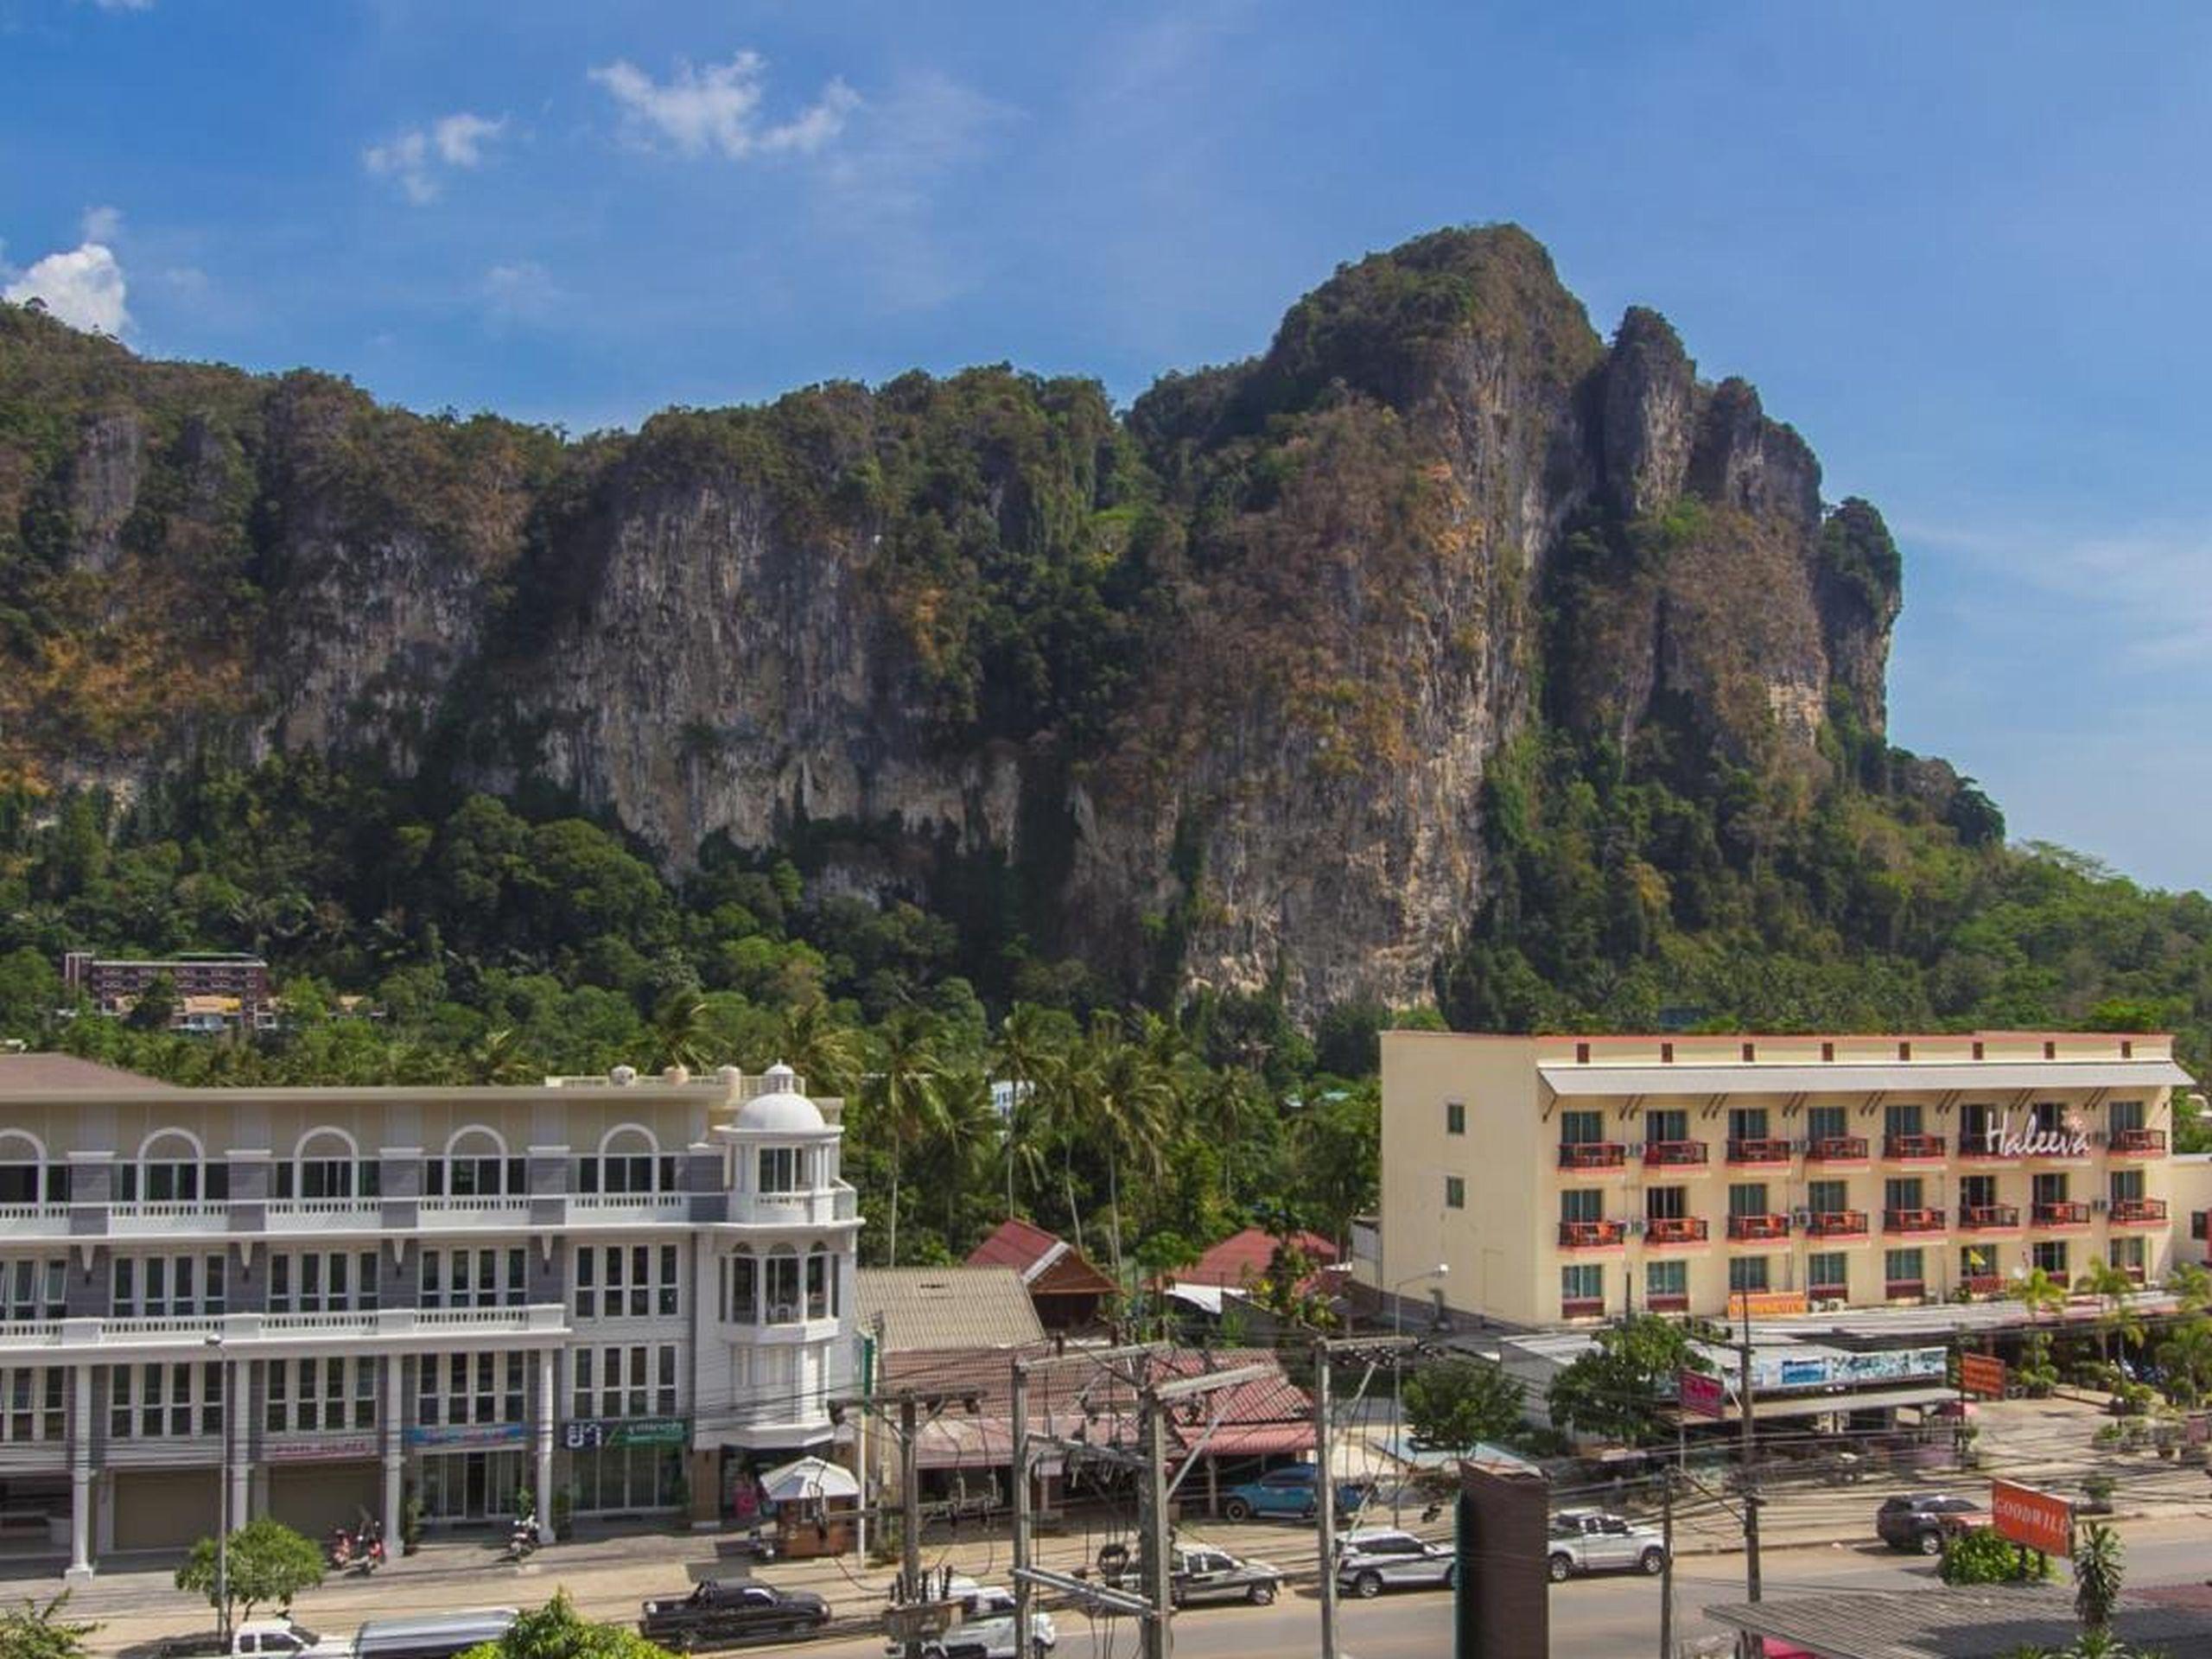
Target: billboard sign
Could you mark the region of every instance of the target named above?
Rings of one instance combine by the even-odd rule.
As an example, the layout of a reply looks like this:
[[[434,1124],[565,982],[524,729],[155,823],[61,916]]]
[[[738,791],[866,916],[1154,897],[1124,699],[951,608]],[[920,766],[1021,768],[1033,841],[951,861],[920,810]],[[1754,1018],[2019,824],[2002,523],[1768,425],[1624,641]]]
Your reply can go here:
[[[2003,1361],[1995,1356],[1976,1353],[1962,1353],[1960,1359],[1961,1389],[1967,1394],[1985,1399],[2003,1399],[2006,1390],[2006,1369]]]
[[[1681,1411],[1686,1415],[1696,1415],[1717,1421],[1725,1415],[1726,1390],[1721,1380],[1717,1376],[1685,1369],[1678,1374],[1678,1397]]]
[[[2072,1540],[2072,1506],[2068,1501],[2030,1487],[1998,1478],[1993,1481],[1992,1513],[1995,1529],[2001,1536],[2047,1554],[2065,1555],[2070,1553]]]

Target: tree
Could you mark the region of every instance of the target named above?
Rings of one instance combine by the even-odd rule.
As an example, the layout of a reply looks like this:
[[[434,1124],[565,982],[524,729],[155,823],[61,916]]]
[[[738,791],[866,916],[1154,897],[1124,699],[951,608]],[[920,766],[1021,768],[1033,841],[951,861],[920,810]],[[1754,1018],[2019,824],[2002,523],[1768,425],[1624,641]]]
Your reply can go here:
[[[861,1081],[861,1100],[868,1127],[889,1151],[891,1174],[887,1266],[897,1266],[902,1164],[906,1149],[928,1135],[937,1122],[939,1109],[935,1085],[939,1067],[933,1044],[934,1030],[926,1016],[915,1010],[901,1009],[886,1021],[878,1037],[878,1068]]]
[[[523,1612],[500,1639],[467,1649],[460,1659],[667,1659],[669,1650],[649,1641],[627,1626],[589,1622],[578,1615],[565,1590],[561,1590],[544,1606]]]
[[[2103,1359],[2108,1366],[2113,1362],[2113,1339],[2116,1334],[2124,1344],[2141,1343],[2144,1336],[2143,1322],[2130,1303],[2138,1287],[2131,1276],[2124,1270],[2100,1258],[2092,1258],[2075,1282],[2075,1292],[2096,1296],[2104,1304],[2104,1313],[2099,1325]]]
[[[2065,1284],[2040,1266],[2013,1281],[2007,1292],[2009,1297],[2022,1303],[2033,1321],[2045,1313],[2056,1313],[2063,1310],[2069,1297]]]
[[[2184,1314],[2201,1313],[2212,1306],[2212,1271],[2196,1262],[2177,1262],[2170,1271],[2165,1282],[2165,1289],[2176,1298],[2178,1311]]]
[[[1421,1365],[1403,1380],[1402,1403],[1405,1419],[1415,1439],[1459,1457],[1465,1455],[1478,1443],[1510,1441],[1527,1427],[1522,1413],[1525,1387],[1494,1363],[1476,1359],[1455,1359]]]
[[[1065,1020],[1034,1003],[1016,1002],[1001,1020],[993,1039],[991,1058],[1001,1079],[1009,1084],[1012,1095],[1005,1135],[1006,1214],[1009,1219],[1014,1215],[1016,1173],[1026,1172],[1033,1180],[1043,1167],[1043,1134],[1047,1116],[1035,1099],[1045,1079],[1065,1060]]]
[[[1594,1344],[1554,1376],[1546,1394],[1548,1411],[1554,1427],[1586,1436],[1638,1445],[1656,1438],[1661,1429],[1656,1409],[1674,1395],[1678,1374],[1684,1369],[1708,1372],[1713,1369],[1681,1327],[1659,1316],[1643,1314],[1599,1331]]]
[[[1118,1176],[1123,1155],[1135,1156],[1147,1174],[1157,1177],[1179,1102],[1170,1076],[1144,1045],[1129,1039],[1119,1018],[1101,1011],[1081,1042],[1075,1065],[1075,1092],[1089,1104],[1093,1134],[1104,1147],[1108,1162],[1110,1245],[1115,1283],[1123,1287],[1122,1208]]]
[[[2101,1634],[2108,1631],[2112,1614],[2122,1590],[2124,1550],[2118,1535],[2105,1522],[2088,1522],[2077,1540],[2073,1554],[2076,1612],[2086,1634]]]
[[[102,1627],[99,1624],[67,1621],[60,1616],[70,1595],[67,1589],[42,1605],[27,1597],[20,1609],[0,1614],[0,1659],[82,1659],[87,1651],[87,1639]]]
[[[709,1010],[706,999],[696,987],[681,987],[670,990],[658,1003],[648,1036],[650,1049],[648,1064],[655,1071],[679,1066],[693,1073],[702,1072],[712,1059],[709,1036]]]
[[[2176,1325],[2157,1351],[2157,1359],[2166,1393],[2177,1406],[2196,1407],[2212,1395],[2212,1319],[2198,1313]]]
[[[177,1589],[204,1594],[228,1628],[251,1618],[256,1607],[268,1605],[287,1609],[299,1592],[321,1585],[324,1576],[324,1553],[315,1541],[276,1521],[265,1517],[250,1522],[229,1535],[224,1597],[217,1599],[217,1541],[211,1537],[199,1540],[174,1576]]]
[[[124,1022],[131,1029],[143,1032],[166,1031],[181,1002],[173,976],[165,972],[156,974],[137,997]]]

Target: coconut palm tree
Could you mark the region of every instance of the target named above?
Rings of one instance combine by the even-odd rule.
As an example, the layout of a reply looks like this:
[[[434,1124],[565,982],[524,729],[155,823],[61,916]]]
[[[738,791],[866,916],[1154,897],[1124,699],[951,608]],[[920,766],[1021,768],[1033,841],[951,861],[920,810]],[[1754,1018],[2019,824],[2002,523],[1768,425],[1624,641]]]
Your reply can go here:
[[[1122,1284],[1123,1262],[1119,1171],[1125,1156],[1134,1160],[1145,1173],[1155,1177],[1160,1173],[1177,1103],[1173,1083],[1144,1046],[1128,1039],[1122,1019],[1104,1011],[1095,1016],[1080,1047],[1077,1090],[1086,1101],[1108,1163],[1110,1237],[1114,1279]]]
[[[976,1174],[987,1166],[987,1151],[999,1140],[1001,1127],[992,1098],[989,1076],[981,1066],[965,1062],[940,1071],[934,1082],[935,1109],[928,1129],[929,1150],[942,1162],[944,1177],[944,1236],[949,1248],[953,1246],[957,1229],[958,1205]]]
[[[2184,1314],[2202,1312],[2212,1306],[2212,1272],[2196,1262],[2178,1262],[2169,1271],[2164,1288],[2176,1298],[2178,1311]]]
[[[2011,1299],[2019,1301],[2029,1313],[2032,1322],[2046,1313],[2055,1313],[2063,1309],[2069,1297],[2066,1284],[2039,1266],[2013,1281],[2007,1293]]]
[[[695,987],[681,987],[670,990],[660,1001],[649,1032],[649,1067],[655,1071],[678,1066],[693,1072],[702,1071],[710,1060],[710,1019],[707,998]]]
[[[933,1022],[918,1009],[899,1009],[885,1021],[877,1036],[876,1068],[862,1080],[861,1092],[865,1123],[883,1142],[890,1156],[891,1181],[887,1265],[896,1266],[903,1160],[906,1150],[927,1136],[938,1122],[941,1109],[936,1090],[940,1071]]]
[[[2104,1304],[2105,1313],[2100,1322],[2101,1354],[2107,1366],[2113,1363],[2112,1338],[2117,1334],[2125,1346],[2130,1342],[2139,1344],[2144,1337],[2143,1321],[2130,1304],[2138,1287],[2127,1272],[2099,1258],[2092,1258],[2074,1283],[2075,1292],[2096,1296]]]
[[[524,1084],[543,1077],[543,1067],[524,1050],[521,1033],[514,1027],[499,1027],[487,1031],[468,1052],[465,1064],[470,1080],[481,1085]]]
[[[2194,1408],[2212,1393],[2212,1320],[2200,1313],[2177,1324],[2158,1350],[2157,1357],[2167,1394],[2178,1404]]]
[[[776,1059],[791,1067],[816,1093],[840,1095],[849,1090],[862,1068],[864,1055],[861,1035],[851,1027],[836,1022],[826,1000],[817,994],[786,1010],[779,1033]]]
[[[1001,1020],[991,1044],[991,1060],[1000,1077],[1009,1084],[1011,1094],[1004,1138],[1007,1218],[1014,1216],[1017,1168],[1026,1169],[1033,1182],[1042,1171],[1045,1131],[1049,1128],[1049,1115],[1035,1099],[1053,1071],[1065,1063],[1065,1017],[1033,1004],[1017,1002]]]

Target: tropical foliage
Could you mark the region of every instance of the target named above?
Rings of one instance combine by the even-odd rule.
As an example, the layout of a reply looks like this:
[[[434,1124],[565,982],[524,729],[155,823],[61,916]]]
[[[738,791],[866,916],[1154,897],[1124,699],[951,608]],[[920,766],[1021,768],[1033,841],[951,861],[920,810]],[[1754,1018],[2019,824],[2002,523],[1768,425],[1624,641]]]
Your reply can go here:
[[[1546,1399],[1553,1426],[1578,1435],[1632,1445],[1650,1443],[1668,1431],[1658,1414],[1675,1397],[1679,1375],[1684,1369],[1709,1373],[1714,1369],[1678,1323],[1645,1313],[1598,1331],[1592,1344],[1552,1379]]]
[[[218,1541],[213,1537],[199,1539],[174,1575],[177,1589],[203,1594],[231,1626],[251,1618],[256,1607],[289,1608],[298,1593],[322,1583],[325,1564],[323,1551],[315,1541],[271,1518],[263,1516],[229,1534],[219,1595]]]

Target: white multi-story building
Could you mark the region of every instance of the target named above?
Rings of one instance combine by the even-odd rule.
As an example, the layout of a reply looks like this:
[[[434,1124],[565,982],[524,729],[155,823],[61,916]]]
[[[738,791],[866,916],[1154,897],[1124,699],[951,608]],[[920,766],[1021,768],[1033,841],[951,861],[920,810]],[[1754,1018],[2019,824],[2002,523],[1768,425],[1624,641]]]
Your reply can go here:
[[[32,1055],[0,1058],[0,1529],[48,1529],[78,1575],[110,1551],[175,1546],[213,1531],[226,1497],[232,1525],[266,1513],[313,1533],[372,1517],[396,1540],[410,1494],[429,1526],[504,1518],[528,1491],[545,1526],[561,1494],[578,1516],[680,1510],[700,1521],[748,1506],[757,1469],[832,1440],[829,1401],[848,1386],[857,1205],[840,1174],[841,1102],[809,1100],[794,1074],[573,1077],[532,1087],[182,1090]]]

